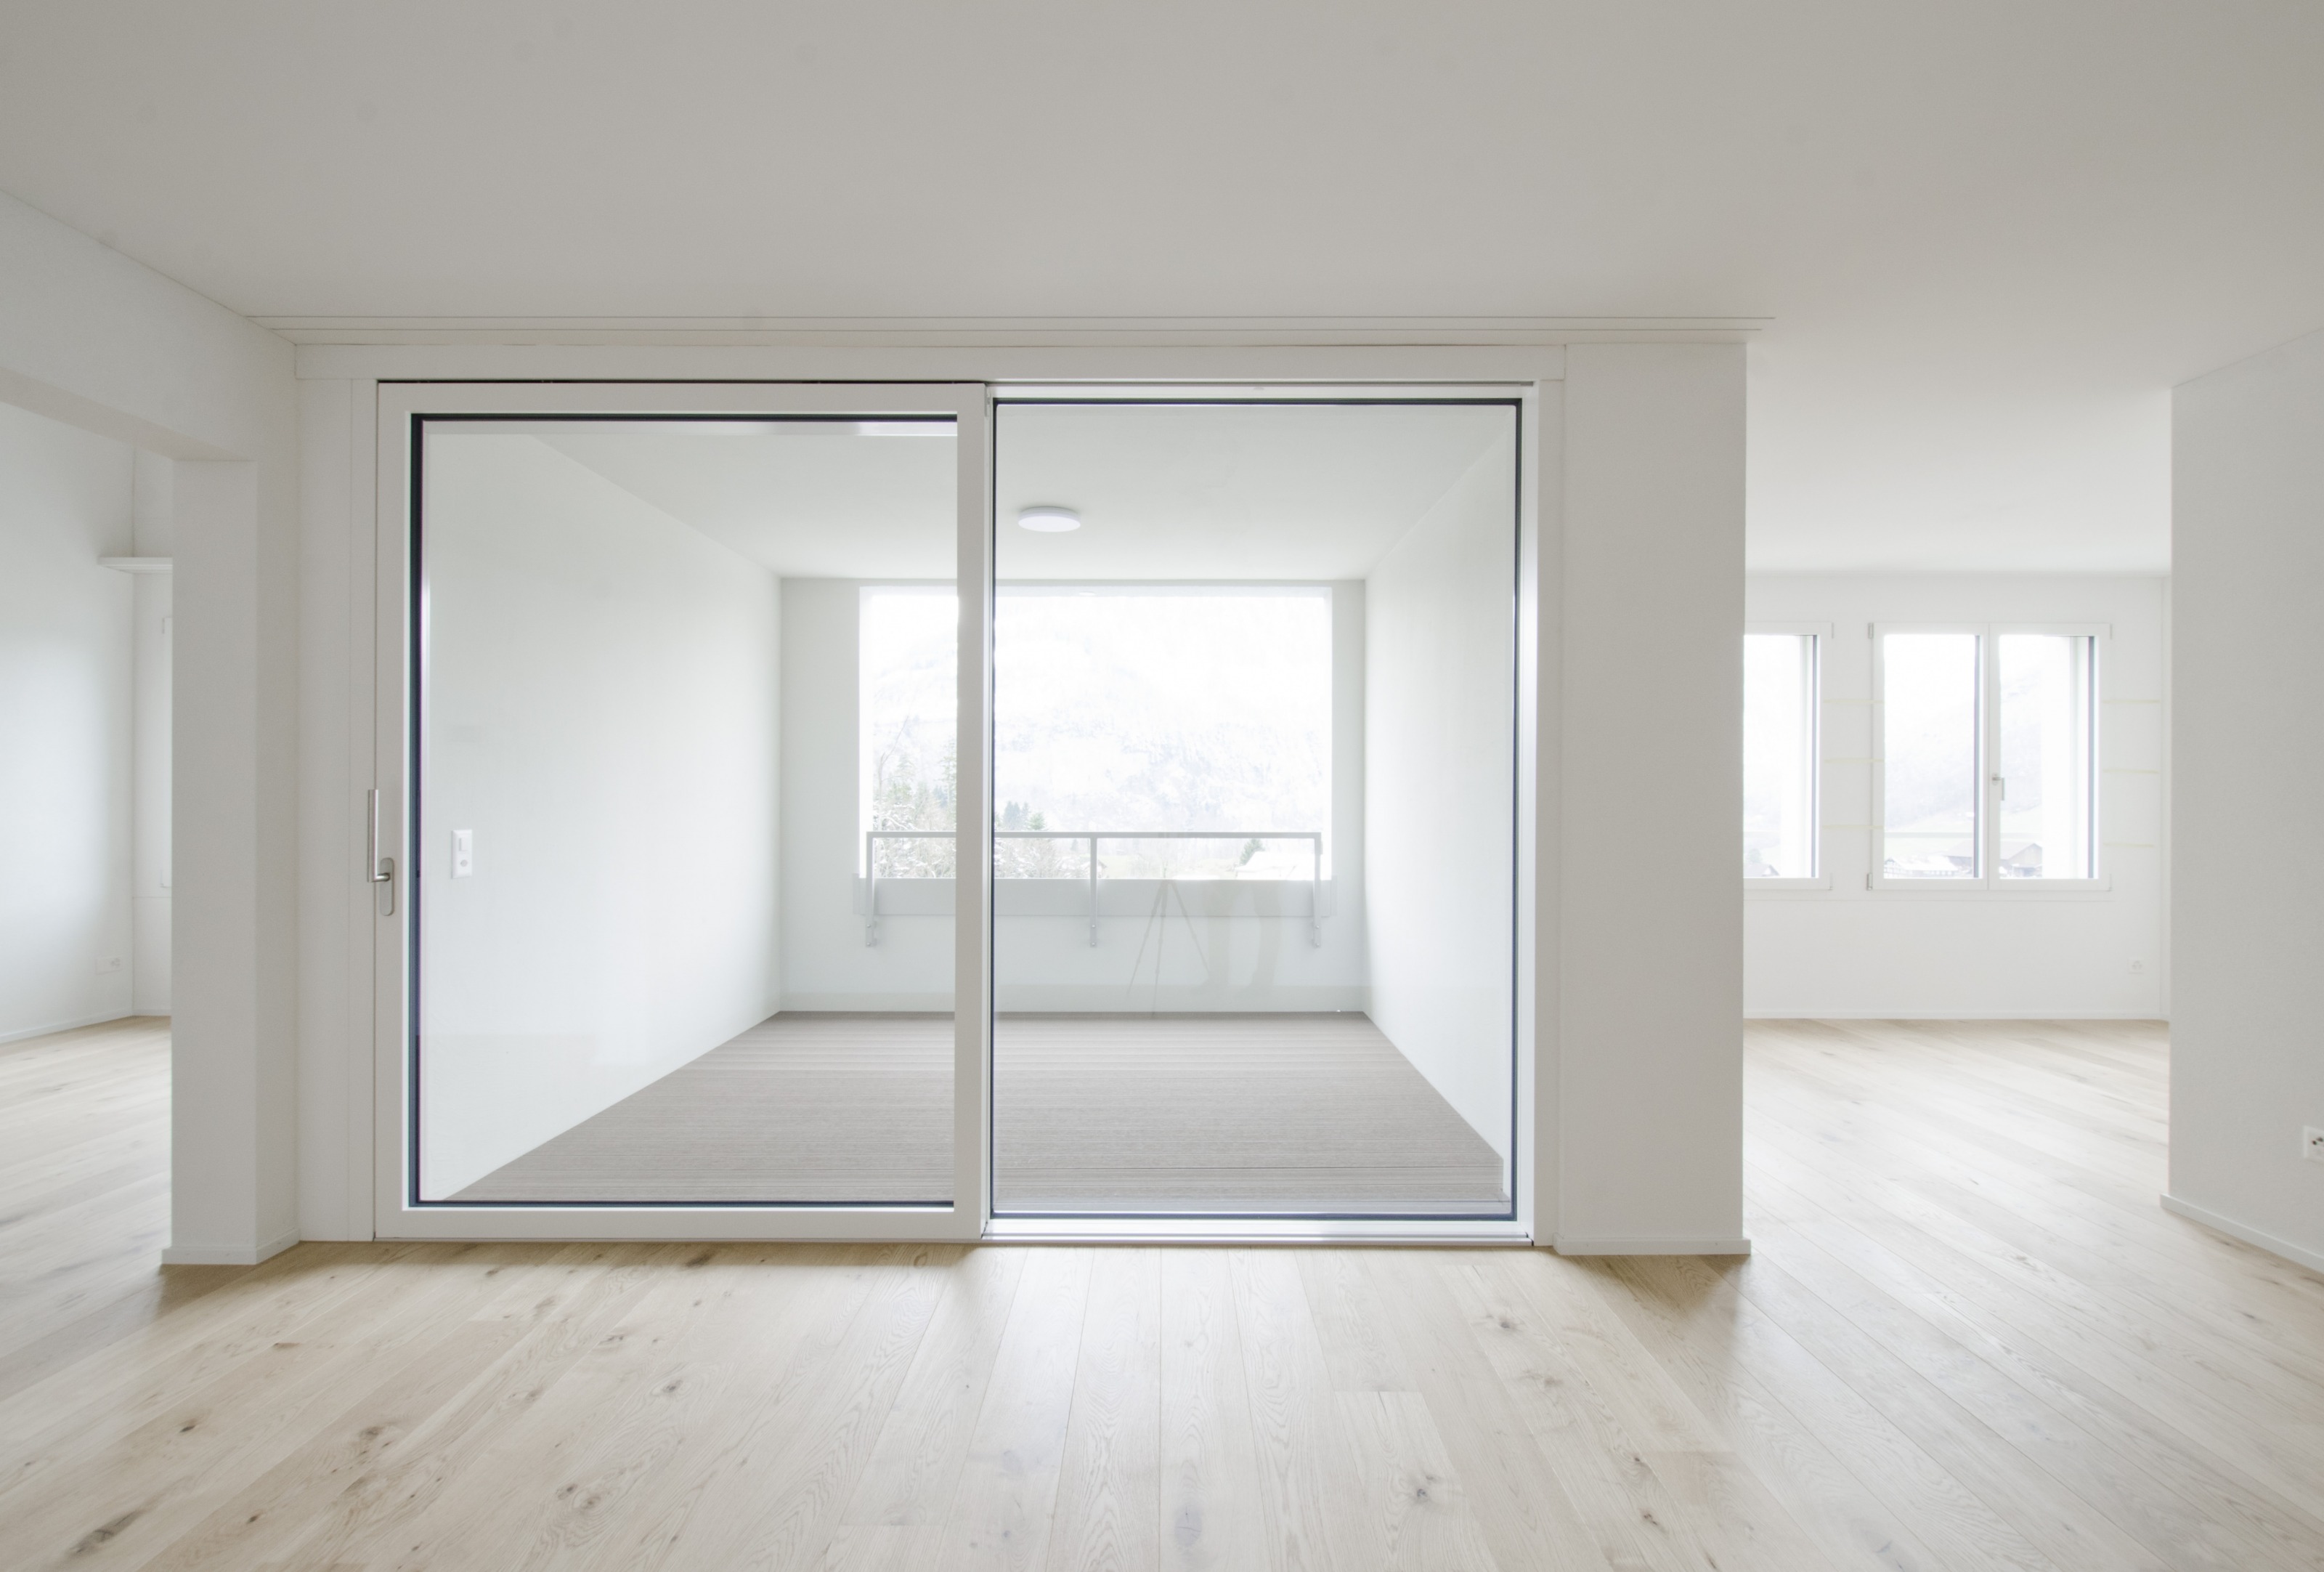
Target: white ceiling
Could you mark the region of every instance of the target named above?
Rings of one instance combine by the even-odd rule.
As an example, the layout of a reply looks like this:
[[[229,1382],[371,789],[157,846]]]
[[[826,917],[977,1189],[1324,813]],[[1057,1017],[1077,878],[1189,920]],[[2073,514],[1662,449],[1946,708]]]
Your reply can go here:
[[[1189,406],[1026,404],[1002,406],[997,433],[997,569],[1004,579],[1333,579],[1361,577],[1468,469],[1514,432],[1508,406],[1312,405]],[[785,576],[951,578],[955,560],[956,448],[947,436],[899,434],[896,427],[803,422],[527,422],[521,429],[654,505]],[[1037,502],[1073,507],[1084,524],[1072,533],[1038,534],[1015,527],[1018,512]]]
[[[2165,552],[2171,384],[2324,324],[2324,12],[2313,0],[1954,0],[1945,5],[1487,0],[1470,5],[771,5],[703,0],[628,6],[539,0],[319,6],[291,0],[9,0],[0,31],[0,187],[242,311],[263,317],[1768,316],[1752,357],[1751,556],[1761,567],[2160,568]]]

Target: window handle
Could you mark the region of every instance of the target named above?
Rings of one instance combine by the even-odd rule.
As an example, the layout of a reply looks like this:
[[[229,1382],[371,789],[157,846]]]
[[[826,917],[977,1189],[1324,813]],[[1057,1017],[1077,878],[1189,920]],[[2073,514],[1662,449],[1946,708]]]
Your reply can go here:
[[[2006,784],[2005,776],[1997,774],[1991,777],[1993,783],[1998,788],[2000,800],[2006,801]]]
[[[380,854],[380,791],[375,788],[367,791],[368,824],[366,867],[366,881],[374,885],[385,884],[386,888],[382,895],[381,915],[392,915],[394,909],[394,863],[392,857],[383,857]]]

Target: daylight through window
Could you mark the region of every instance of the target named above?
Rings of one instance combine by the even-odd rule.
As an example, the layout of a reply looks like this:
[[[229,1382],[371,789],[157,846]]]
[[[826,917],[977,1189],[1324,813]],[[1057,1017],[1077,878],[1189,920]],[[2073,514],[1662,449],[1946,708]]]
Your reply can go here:
[[[1310,880],[1321,834],[1328,875],[1333,738],[1332,594],[1328,587],[1041,586],[1002,586],[995,610],[994,679],[1011,697],[995,738],[996,877],[1075,878],[1085,870],[1089,835],[1104,836],[1101,855],[1106,877]],[[881,878],[952,877],[957,749],[952,724],[957,608],[950,590],[867,588],[861,615],[862,817]]]
[[[1889,633],[1883,639],[1884,875],[1892,879],[1974,880],[1979,877],[1979,638],[1972,633]]]
[[[2096,851],[2096,639],[2087,633],[1986,630],[1886,632],[1881,635],[1883,879],[1893,881],[1954,881],[1987,883],[2096,880],[2098,873]]]
[[[2012,879],[2088,879],[2094,875],[2092,791],[2093,716],[2093,639],[2077,635],[2005,633],[1997,635],[2000,733],[1997,772],[2000,838],[1996,866],[2001,877]]]
[[[1744,874],[1755,879],[1811,879],[1816,876],[1817,642],[1812,634],[1766,633],[1745,636],[1744,779]]]

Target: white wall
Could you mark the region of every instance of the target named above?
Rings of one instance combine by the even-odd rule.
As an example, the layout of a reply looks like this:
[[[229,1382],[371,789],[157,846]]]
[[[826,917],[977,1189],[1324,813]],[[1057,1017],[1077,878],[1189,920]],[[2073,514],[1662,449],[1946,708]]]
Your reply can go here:
[[[2181,386],[2174,398],[2172,848],[2172,1047],[2170,1204],[2208,1223],[2324,1270],[2324,1163],[2301,1160],[2302,1128],[2324,1126],[2324,334],[2317,334]]]
[[[420,989],[422,1197],[439,1199],[772,1014],[778,1007],[779,596],[773,575],[530,436],[454,435],[431,438],[427,462],[428,643],[417,900],[424,915]],[[448,838],[456,828],[473,835],[474,874],[452,877]]]
[[[1559,1249],[1579,1253],[1711,1252],[1742,1247],[1741,927],[1738,868],[1743,527],[1744,354],[1738,345],[1591,345],[1570,348],[1563,392],[1563,452],[1544,476],[1559,512],[1555,554],[1556,632],[1544,631],[1545,687],[1563,695],[1556,775],[1544,774],[1543,823],[1556,826],[1555,918],[1541,937],[1556,950],[1543,990],[1545,1126],[1554,1133],[1554,1234]]]
[[[1370,1017],[1469,1124],[1506,1159],[1511,1138],[1513,666],[1514,435],[1489,447],[1445,495],[1376,565],[1367,581],[1365,765]]]
[[[1755,623],[1831,624],[1822,653],[1821,857],[1829,890],[1763,891],[1745,881],[1745,1005],[1751,1016],[1786,1018],[2155,1018],[2164,1013],[2166,957],[2163,912],[2164,581],[2155,578],[2043,575],[1752,575],[1747,582],[1747,618]],[[1878,809],[1873,799],[1872,623],[2075,623],[2106,627],[2099,655],[2098,826],[2104,892],[1868,890]]]
[[[122,443],[0,403],[0,1041],[119,1017],[132,1009],[133,582],[127,575],[98,566],[99,556],[126,553],[132,542],[132,450]]]
[[[997,1003],[1001,1011],[1320,1011],[1365,1007],[1363,781],[1364,587],[1354,582],[1333,587],[1333,865],[1325,890],[1322,946],[1308,939],[1306,883],[1176,883],[1159,923],[1154,920],[1156,882],[1111,879],[1101,887],[1101,944],[1088,944],[1086,882],[1001,880],[995,889]],[[864,944],[859,812],[858,580],[784,579],[784,1008],[794,1010],[951,1010],[954,888],[950,881],[888,882],[880,888],[881,942]]]
[[[13,199],[0,196],[0,399],[172,458],[177,560],[171,782],[174,844],[171,1262],[255,1262],[295,1241],[296,1230],[297,800],[296,797],[297,443],[292,350],[285,340]]]
[[[133,1012],[146,1015],[169,1015],[171,997],[171,755],[173,575],[165,571],[134,577],[133,701]],[[167,559],[172,555],[171,464],[161,456],[140,450],[134,457],[134,556]]]
[[[877,947],[865,946],[856,871],[861,859],[859,809],[859,582],[852,579],[788,578],[782,580],[782,932],[785,1010],[949,1011],[953,1008],[954,924],[950,919],[953,883],[948,880],[919,903],[929,910],[886,921]],[[892,890],[884,908],[908,903],[907,891]]]

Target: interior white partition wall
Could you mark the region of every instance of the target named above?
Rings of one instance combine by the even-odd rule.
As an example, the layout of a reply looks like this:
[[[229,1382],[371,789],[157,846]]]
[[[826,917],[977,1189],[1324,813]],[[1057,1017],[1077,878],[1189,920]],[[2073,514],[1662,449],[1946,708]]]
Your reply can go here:
[[[13,407],[0,406],[0,1042],[117,1018],[132,1009],[134,702],[134,637],[138,583],[99,564],[99,557],[126,552],[131,536],[133,450],[122,443]]]
[[[2306,1136],[2324,1127],[2324,838],[2317,811],[2324,766],[2324,624],[2316,606],[2324,580],[2324,334],[2314,335],[2198,379],[2175,390],[2173,423],[2172,1032],[2169,1207],[2246,1240],[2324,1271],[2324,1161],[2307,1161]]]
[[[1741,929],[1738,860],[1743,537],[1744,357],[1740,346],[1583,346],[1569,348],[1564,383],[1562,466],[1558,910],[1556,988],[1542,1003],[1557,1020],[1555,1085],[1557,1247],[1570,1253],[1720,1253],[1742,1250]]]
[[[173,838],[180,869],[172,901],[178,969],[173,1001],[172,1235],[167,1259],[189,1262],[254,1262],[296,1240],[294,1092],[298,931],[296,906],[296,452],[292,348],[286,341],[14,199],[0,196],[0,399],[177,460]]]
[[[294,635],[293,552],[280,537],[286,520],[262,513],[259,465],[247,459],[179,461],[172,485],[179,535],[174,641],[180,702],[172,759],[176,874],[185,896],[176,903],[172,1103],[172,1260],[260,1260],[295,1239],[295,930],[292,927],[295,672],[286,648]]]

